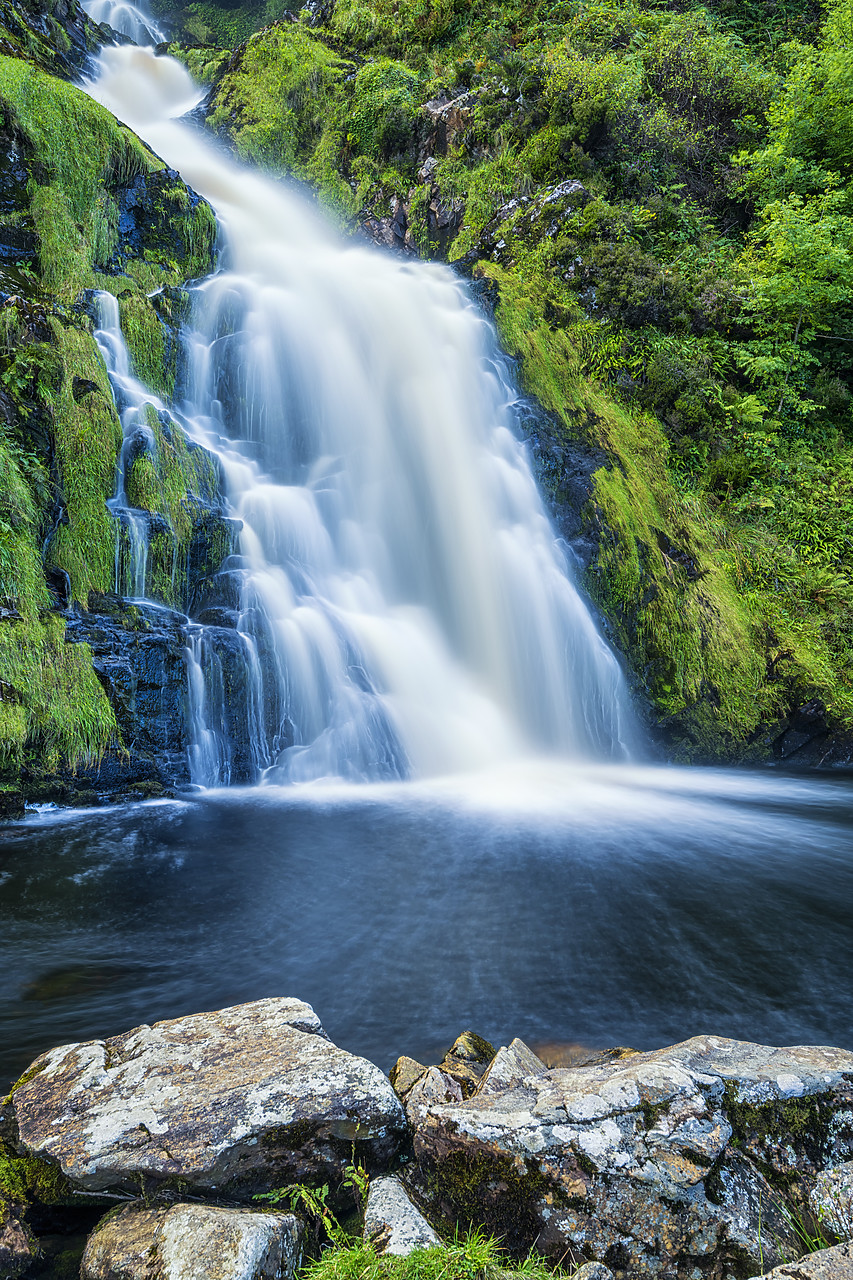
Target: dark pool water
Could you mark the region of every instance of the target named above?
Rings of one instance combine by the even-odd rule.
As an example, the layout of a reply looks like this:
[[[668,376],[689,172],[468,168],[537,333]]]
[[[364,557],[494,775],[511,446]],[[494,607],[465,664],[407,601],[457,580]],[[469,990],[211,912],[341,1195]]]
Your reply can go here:
[[[819,1043],[853,1047],[853,779],[658,769],[586,769],[530,763],[506,773],[418,786],[217,792],[185,801],[106,810],[44,813],[2,828],[0,840],[0,1086],[14,1079],[38,1053],[55,1044],[121,1032],[137,1024],[273,995],[295,995],[313,1004],[334,1040],[388,1068],[401,1052],[431,1060],[468,1026],[497,1043],[518,1035],[531,1043],[655,1046],[707,1031],[775,1044]]]

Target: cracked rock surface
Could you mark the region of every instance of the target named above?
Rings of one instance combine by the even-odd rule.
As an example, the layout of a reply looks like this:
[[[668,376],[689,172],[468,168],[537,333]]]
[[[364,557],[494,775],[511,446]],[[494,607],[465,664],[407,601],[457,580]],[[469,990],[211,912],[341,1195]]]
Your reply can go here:
[[[480,1089],[470,1099],[455,1099],[439,1073],[428,1073],[410,1092],[406,1108],[414,1129],[415,1168],[409,1176],[423,1202],[449,1223],[466,1217],[476,1203],[480,1221],[520,1255],[533,1246],[552,1257],[604,1262],[618,1278],[639,1275],[691,1280],[744,1276],[800,1252],[787,1212],[786,1188],[853,1156],[853,1054],[837,1049],[807,1047],[775,1049],[707,1035],[652,1053],[638,1053],[609,1064],[548,1070],[519,1042],[500,1052]]]
[[[203,1192],[245,1199],[257,1191],[294,1181],[339,1183],[355,1142],[357,1157],[371,1167],[385,1164],[394,1153],[405,1128],[404,1113],[387,1077],[376,1066],[331,1044],[311,1006],[294,999],[276,998],[144,1026],[110,1039],[57,1047],[36,1060],[12,1095],[3,1112],[3,1135],[21,1152],[56,1164],[75,1185],[86,1190],[138,1188],[140,1179],[156,1183],[171,1180]]]

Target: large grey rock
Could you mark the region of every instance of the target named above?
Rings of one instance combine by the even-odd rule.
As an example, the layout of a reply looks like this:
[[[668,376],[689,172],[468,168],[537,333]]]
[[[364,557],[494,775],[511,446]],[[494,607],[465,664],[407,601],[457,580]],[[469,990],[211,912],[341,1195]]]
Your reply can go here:
[[[311,1007],[297,1000],[280,998],[143,1026],[118,1037],[55,1048],[37,1060],[13,1094],[3,1116],[6,1136],[21,1151],[53,1162],[78,1186],[88,1190],[139,1186],[140,1180],[174,1180],[205,1192],[227,1190],[229,1197],[245,1198],[259,1190],[294,1181],[339,1183],[355,1142],[359,1160],[374,1168],[391,1158],[406,1127],[401,1105],[386,1076],[375,1066],[332,1045]]]
[[[783,1200],[785,1188],[853,1155],[853,1054],[830,1048],[775,1049],[713,1037],[700,1037],[664,1050],[636,1054],[614,1063],[531,1073],[520,1080],[510,1071],[507,1087],[459,1101],[439,1098],[442,1081],[426,1075],[409,1094],[407,1112],[415,1126],[413,1183],[424,1203],[449,1222],[475,1211],[482,1225],[520,1254],[533,1247],[556,1258],[579,1253],[607,1264],[616,1276],[736,1277],[751,1263],[775,1265],[800,1251]]]
[[[290,1214],[190,1204],[179,1204],[150,1208],[137,1203],[106,1219],[89,1238],[81,1265],[81,1280],[285,1280],[293,1276],[301,1260],[301,1224]]]
[[[441,1240],[422,1214],[411,1202],[399,1179],[391,1176],[371,1180],[365,1212],[364,1235],[365,1242],[372,1243],[378,1253],[405,1256],[418,1249],[440,1246]]]
[[[758,1280],[853,1280],[853,1244],[848,1242],[841,1245],[809,1254],[797,1261],[785,1263],[755,1279]]]

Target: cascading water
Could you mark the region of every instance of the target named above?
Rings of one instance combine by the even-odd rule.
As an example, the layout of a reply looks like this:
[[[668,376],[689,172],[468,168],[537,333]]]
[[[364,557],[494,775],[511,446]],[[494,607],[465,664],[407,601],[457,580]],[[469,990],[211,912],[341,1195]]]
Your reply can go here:
[[[450,772],[544,751],[583,758],[625,758],[633,723],[622,674],[572,582],[564,553],[556,542],[513,427],[513,392],[491,328],[447,268],[411,263],[338,241],[300,196],[224,158],[204,136],[176,119],[197,103],[200,94],[180,64],[127,46],[105,50],[90,93],[143,136],[215,208],[223,231],[225,268],[196,288],[193,327],[185,336],[188,374],[179,416],[190,434],[218,457],[232,513],[242,522],[239,555],[227,563],[209,603],[231,608],[235,629],[193,627],[188,648],[193,777],[206,785],[229,780],[235,723],[248,737],[255,774],[281,781],[394,778]],[[237,646],[243,666],[239,710],[226,671]]]
[[[115,31],[127,36],[138,45],[157,45],[166,39],[165,34],[150,15],[142,8],[126,0],[83,0],[83,9],[94,22],[108,25]]]

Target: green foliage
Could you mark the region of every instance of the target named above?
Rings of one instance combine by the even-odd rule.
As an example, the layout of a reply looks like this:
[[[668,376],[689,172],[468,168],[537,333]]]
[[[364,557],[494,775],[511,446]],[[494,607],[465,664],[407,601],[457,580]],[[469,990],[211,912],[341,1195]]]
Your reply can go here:
[[[416,1250],[404,1258],[389,1254],[378,1255],[371,1246],[360,1241],[329,1250],[305,1269],[305,1280],[506,1280],[510,1276],[528,1277],[532,1280],[544,1280],[554,1274],[532,1256],[519,1267],[502,1252],[495,1240],[475,1229],[464,1235],[459,1235],[441,1247]]]
[[[91,590],[106,591],[113,587],[115,528],[105,502],[114,492],[116,459],[121,443],[121,429],[114,407],[108,381],[92,337],[81,330],[52,321],[52,328],[63,363],[62,379],[53,403],[56,454],[69,521],[58,528],[49,548],[49,562],[69,573],[74,597],[85,604]],[[95,388],[80,400],[74,397],[73,378],[82,374]]]
[[[377,159],[400,157],[405,161],[413,151],[417,140],[415,124],[418,116],[418,77],[400,62],[384,58],[361,67],[355,79],[353,99],[349,114],[347,141],[354,153]]]

